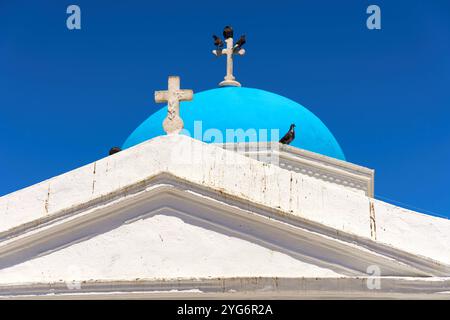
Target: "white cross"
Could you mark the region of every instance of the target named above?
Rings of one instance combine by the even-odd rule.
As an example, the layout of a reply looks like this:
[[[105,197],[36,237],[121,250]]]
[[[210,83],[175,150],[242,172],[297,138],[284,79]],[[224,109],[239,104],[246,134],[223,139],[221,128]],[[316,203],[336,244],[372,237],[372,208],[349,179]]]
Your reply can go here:
[[[168,90],[162,91],[155,91],[155,102],[160,103],[168,102],[168,116],[164,119],[163,124],[164,131],[168,134],[177,134],[183,129],[184,125],[182,118],[181,120],[179,109],[180,101],[189,101],[193,99],[193,90],[180,90],[180,78],[177,76],[169,76],[168,81]]]
[[[231,37],[225,40],[226,44],[226,49],[218,50],[212,50],[213,54],[217,56],[226,55],[227,57],[227,72],[225,78],[224,76],[224,81],[220,82],[218,86],[236,86],[240,87],[242,85],[237,81],[233,75],[233,55],[241,55],[241,56],[245,54],[245,49],[242,48],[238,49],[233,48],[233,39]]]

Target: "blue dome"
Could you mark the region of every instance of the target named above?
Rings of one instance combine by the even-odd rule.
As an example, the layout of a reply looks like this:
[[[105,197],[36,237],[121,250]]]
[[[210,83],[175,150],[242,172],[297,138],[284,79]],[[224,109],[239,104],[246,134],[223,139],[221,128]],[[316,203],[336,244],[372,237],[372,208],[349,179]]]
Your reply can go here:
[[[180,111],[186,132],[182,132],[205,142],[235,142],[254,141],[278,141],[289,129],[291,123],[296,123],[296,136],[291,145],[296,147],[342,160],[346,159],[337,141],[322,121],[306,108],[299,104],[289,99],[273,93],[258,89],[238,87],[223,87],[196,93],[192,101],[181,102]],[[165,106],[147,118],[127,139],[122,147],[124,149],[165,133],[162,127],[162,123],[167,114],[167,107]],[[230,129],[243,129],[247,134],[252,133],[245,138],[235,138],[234,141],[229,141]],[[271,129],[279,129],[279,135],[272,134]],[[217,140],[217,133],[221,133],[223,140]],[[207,129],[216,129],[208,134]],[[202,121],[200,126],[198,121]]]

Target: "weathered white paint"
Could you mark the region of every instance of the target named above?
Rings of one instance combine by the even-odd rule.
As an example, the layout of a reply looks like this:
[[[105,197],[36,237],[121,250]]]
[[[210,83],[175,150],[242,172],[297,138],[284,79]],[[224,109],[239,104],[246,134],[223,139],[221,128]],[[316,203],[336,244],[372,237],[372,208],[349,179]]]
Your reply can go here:
[[[438,257],[436,260],[446,264],[450,264],[450,220],[448,220],[416,212],[392,205],[386,203],[378,200],[374,200],[377,241],[401,248],[406,251],[430,257]]]
[[[156,299],[212,299],[247,299],[251,298],[268,299],[391,299],[450,299],[449,289],[450,285],[450,279],[435,279],[431,281],[426,278],[414,278],[396,277],[384,278],[382,287],[376,290],[368,289],[366,283],[371,280],[366,277],[343,277],[333,278],[309,277],[296,278],[264,277],[238,277],[236,278],[196,278],[167,280],[163,279],[150,280],[146,279],[137,279],[133,281],[105,281],[91,280],[83,282],[79,290],[69,289],[64,282],[10,286],[6,287],[0,285],[0,292],[6,292],[0,299],[16,298],[25,299]]]
[[[0,283],[41,282],[56,282],[62,280],[117,279],[155,278],[224,277],[245,277],[298,276],[313,277],[340,276],[332,271],[302,262],[287,255],[238,238],[187,223],[179,218],[162,213],[126,224],[92,238],[73,244],[68,247],[5,269],[0,270]]]
[[[243,155],[179,135],[158,137],[93,163],[0,198],[0,283],[8,284],[2,291],[5,295],[11,290],[16,292],[10,281],[40,282],[40,287],[68,279],[62,264],[81,262],[93,279],[109,279],[111,287],[115,282],[133,278],[204,277],[211,276],[228,278],[257,276],[270,277],[332,277],[337,275],[360,274],[368,264],[381,264],[384,274],[396,276],[450,275],[450,221],[398,208],[342,186],[252,159]],[[181,216],[163,214],[137,218],[159,209],[137,212],[139,203],[156,206],[171,205]],[[175,194],[174,199],[159,203],[152,194],[168,195]],[[214,212],[193,206],[191,202],[219,208]],[[126,267],[127,261],[135,261],[139,258],[144,263]],[[190,219],[200,219],[201,224],[189,223]],[[435,277],[422,284],[425,289]],[[168,242],[163,244],[157,233]],[[196,258],[189,262],[188,254]],[[199,268],[198,260],[205,262]]]
[[[39,223],[39,219],[50,216],[135,184],[165,172],[169,173],[181,179],[257,204],[276,209],[297,217],[335,229],[336,231],[371,239],[370,214],[370,203],[373,199],[331,183],[327,183],[299,173],[285,170],[273,165],[268,165],[213,145],[209,145],[185,136],[161,136],[96,162],[0,198],[0,208],[4,208],[0,214],[0,235],[25,223]],[[376,228],[380,234],[376,240],[400,249],[448,264],[450,253],[450,220],[431,217],[411,212],[398,218],[397,210],[389,210],[392,206],[380,201],[375,201],[375,210]],[[396,223],[399,229],[405,223],[407,229],[404,233],[394,232]],[[427,241],[410,235],[427,234]],[[424,223],[418,226],[416,220],[421,218]],[[383,224],[389,220],[389,226]],[[442,231],[436,233],[436,228]],[[389,230],[393,230],[389,236]]]
[[[211,198],[211,194],[206,193],[200,194],[198,189],[191,185],[169,185],[170,180],[165,180],[144,185],[140,189],[130,190],[129,194],[112,201],[104,199],[104,203],[95,204],[92,208],[67,213],[34,229],[24,231],[2,242],[0,246],[0,270],[16,266],[24,262],[31,261],[40,256],[63,250],[73,244],[95,238],[103,234],[135,221],[163,214],[179,218],[186,223],[230,237],[247,241],[267,249],[289,255],[299,261],[333,271],[339,274],[365,276],[370,265],[377,265],[384,276],[425,276],[450,274],[450,270],[438,270],[428,262],[411,258],[398,261],[390,258],[391,251],[384,252],[378,248],[369,249],[356,244],[338,236],[330,237],[325,230],[316,229],[310,230],[312,226],[279,215],[246,205],[242,208],[243,203],[235,203],[228,205],[218,198]],[[302,274],[300,269],[288,276],[297,277]],[[63,260],[68,262],[71,258],[70,252]],[[22,272],[22,281],[27,282],[26,274]],[[40,270],[39,266],[31,265],[30,269]],[[90,260],[89,256],[79,262]],[[140,246],[139,240],[133,246]],[[122,279],[119,272],[116,279]],[[213,269],[222,266],[212,265]],[[206,264],[202,268],[210,269]],[[149,251],[149,247],[144,248]]]
[[[308,176],[341,186],[354,191],[373,197],[374,193],[374,170],[370,169],[344,161],[322,155],[288,145],[281,144],[277,142],[258,142],[256,143],[228,143],[223,145],[223,148],[235,151],[257,160],[273,164],[290,171],[299,172]]]

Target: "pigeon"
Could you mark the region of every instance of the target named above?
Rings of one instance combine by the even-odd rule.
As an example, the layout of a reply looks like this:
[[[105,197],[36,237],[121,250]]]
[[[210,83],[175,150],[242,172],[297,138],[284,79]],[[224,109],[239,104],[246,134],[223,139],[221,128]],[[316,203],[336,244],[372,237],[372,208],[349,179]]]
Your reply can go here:
[[[223,36],[225,40],[229,38],[233,38],[233,30],[231,26],[226,26],[223,31]]]
[[[245,35],[242,35],[239,39],[234,46],[234,49],[240,49],[246,42],[246,40]]]
[[[218,50],[223,48],[224,45],[223,42],[218,36],[214,35],[213,36],[214,40],[214,44]]]
[[[117,147],[112,147],[109,151],[109,155],[112,155],[121,151],[122,151],[121,148]]]
[[[287,144],[287,145],[291,143],[295,138],[295,132],[294,127],[295,129],[295,124],[291,124],[290,127],[289,131],[281,138],[279,142],[283,144]]]

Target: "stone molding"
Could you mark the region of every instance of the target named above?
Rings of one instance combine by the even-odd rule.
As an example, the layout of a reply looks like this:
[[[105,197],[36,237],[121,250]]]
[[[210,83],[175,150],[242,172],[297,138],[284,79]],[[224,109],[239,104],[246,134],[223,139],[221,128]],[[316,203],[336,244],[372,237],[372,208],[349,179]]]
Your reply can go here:
[[[224,144],[223,149],[241,152],[245,155],[264,162],[269,162],[287,170],[301,173],[317,179],[339,185],[351,190],[364,194],[370,197],[374,197],[374,177],[375,171],[371,169],[344,161],[287,145],[280,144],[276,142],[260,142],[256,143],[248,143]]]

